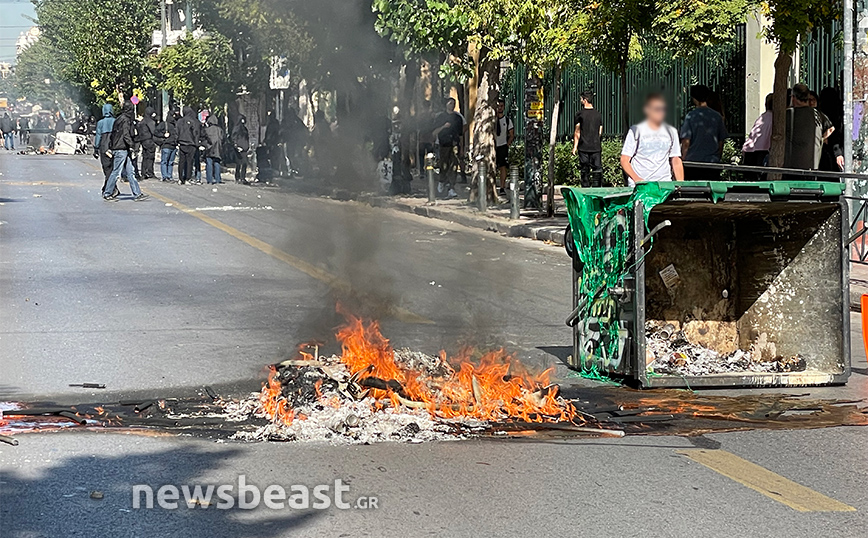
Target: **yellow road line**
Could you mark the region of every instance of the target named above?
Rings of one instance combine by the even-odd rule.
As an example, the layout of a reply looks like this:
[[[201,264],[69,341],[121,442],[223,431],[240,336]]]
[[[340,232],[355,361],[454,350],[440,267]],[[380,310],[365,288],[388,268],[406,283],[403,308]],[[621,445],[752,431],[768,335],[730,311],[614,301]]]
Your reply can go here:
[[[142,189],[149,195],[172,206],[180,211],[188,214],[271,256],[320,281],[331,287],[347,293],[352,293],[352,288],[348,282],[324,270],[237,229],[194,209],[188,207],[174,200],[148,189]],[[434,322],[409,310],[395,306],[389,306],[390,314],[400,321],[421,324],[433,324]]]
[[[702,465],[774,500],[784,504],[795,510],[802,512],[825,511],[845,512],[857,510],[854,508],[783,477],[767,469],[724,450],[689,449],[676,452]]]

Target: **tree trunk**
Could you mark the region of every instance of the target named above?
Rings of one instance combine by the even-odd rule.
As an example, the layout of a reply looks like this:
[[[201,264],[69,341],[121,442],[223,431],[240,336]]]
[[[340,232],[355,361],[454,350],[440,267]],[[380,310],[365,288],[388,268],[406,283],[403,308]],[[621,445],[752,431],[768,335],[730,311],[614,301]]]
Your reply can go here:
[[[554,80],[553,105],[551,123],[549,146],[548,171],[547,199],[546,206],[546,213],[548,217],[552,217],[554,213],[555,179],[555,167],[556,149],[561,96],[561,70],[559,65],[554,71]]]
[[[788,104],[786,100],[788,85],[789,73],[792,63],[792,53],[786,52],[780,47],[774,65],[775,69],[773,91],[773,117],[771,145],[769,155],[769,166],[776,167],[783,166],[785,157],[786,129],[786,111]]]
[[[482,156],[486,163],[488,194],[488,200],[497,200],[497,195],[494,181],[495,163],[495,114],[494,105],[498,97],[499,75],[499,61],[490,59],[484,50],[480,53],[479,74],[479,79],[472,134],[473,162],[478,163],[477,159]],[[478,196],[477,187],[478,182],[474,179],[471,183],[470,201],[475,202]]]

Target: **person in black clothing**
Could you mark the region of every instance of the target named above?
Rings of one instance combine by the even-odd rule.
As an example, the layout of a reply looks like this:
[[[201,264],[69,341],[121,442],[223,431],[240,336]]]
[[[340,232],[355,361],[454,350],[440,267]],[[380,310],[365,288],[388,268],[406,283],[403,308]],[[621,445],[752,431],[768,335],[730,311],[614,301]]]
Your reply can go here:
[[[496,105],[495,150],[495,158],[500,180],[499,194],[505,194],[509,163],[509,148],[515,140],[515,129],[512,119],[505,116],[505,101],[499,98]]]
[[[87,134],[87,129],[86,120],[83,114],[80,114],[72,124],[72,133],[80,135],[84,135]]]
[[[581,173],[581,187],[600,187],[602,182],[601,142],[602,128],[602,115],[593,105],[594,95],[590,92],[584,92],[581,96],[582,107],[577,113],[574,120],[574,136],[573,155],[578,154]]]
[[[116,188],[122,169],[127,169],[127,174],[134,200],[139,201],[148,198],[141,191],[132,168],[132,163],[129,156],[134,144],[133,135],[135,118],[134,105],[127,100],[122,107],[122,113],[114,122],[109,138],[109,148],[113,161],[113,168],[103,192],[103,198],[107,201],[113,201],[117,199]]]
[[[184,107],[184,114],[177,123],[178,142],[180,155],[179,164],[179,184],[185,184],[193,178],[193,171],[195,154],[199,146],[201,135],[201,125],[194,111],[191,107]]]
[[[156,126],[155,131],[155,139],[161,148],[161,158],[160,163],[161,177],[161,181],[166,182],[172,181],[173,171],[178,148],[178,139],[176,123],[179,113],[177,109],[173,109],[168,115],[167,119]]]
[[[18,122],[18,126],[19,140],[21,144],[26,146],[29,142],[30,120],[26,117],[20,117]]]
[[[144,116],[137,125],[137,128],[135,141],[140,145],[142,154],[141,167],[141,173],[142,179],[151,179],[156,177],[154,173],[154,167],[156,143],[156,113],[152,107],[146,107]]]
[[[249,134],[246,116],[239,115],[232,130],[231,139],[236,155],[236,160],[235,179],[236,183],[247,183],[246,178],[248,162],[248,154],[250,147]]]
[[[438,139],[440,150],[440,182],[438,186],[438,193],[446,193],[446,198],[455,198],[459,195],[453,190],[456,178],[456,168],[458,161],[455,150],[460,143],[464,130],[464,121],[462,116],[455,111],[456,101],[453,97],[446,100],[446,108],[445,113],[438,117],[435,128],[431,134]]]
[[[208,184],[217,184],[222,183],[221,176],[221,166],[224,132],[216,115],[210,115],[207,120],[206,126],[203,132],[203,136],[204,154],[206,162],[206,180]]]
[[[843,117],[843,103],[839,93],[835,88],[827,87],[820,92],[819,97],[818,109],[829,119],[834,127],[834,130],[823,147],[819,170],[840,172],[844,170],[844,155],[843,150],[844,140]]]

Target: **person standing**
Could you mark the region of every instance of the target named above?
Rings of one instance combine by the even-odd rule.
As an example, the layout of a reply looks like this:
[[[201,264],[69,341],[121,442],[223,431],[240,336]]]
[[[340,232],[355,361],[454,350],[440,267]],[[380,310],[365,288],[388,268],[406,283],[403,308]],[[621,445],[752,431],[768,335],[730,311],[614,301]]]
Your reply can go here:
[[[843,118],[844,114],[842,101],[838,91],[830,87],[826,87],[820,92],[818,110],[828,118],[835,128],[824,145],[823,153],[819,167],[822,170],[839,172],[844,170],[844,154],[843,150],[844,140]]]
[[[144,180],[155,178],[154,167],[156,144],[156,113],[152,107],[146,107],[144,115],[137,125],[136,136],[136,142],[140,145],[142,154],[141,161],[141,176]]]
[[[221,165],[223,141],[223,130],[216,115],[213,114],[208,117],[203,135],[203,141],[206,170],[206,180],[208,184],[217,184],[222,183],[221,176]]]
[[[15,126],[12,119],[6,111],[0,121],[0,132],[2,132],[4,143],[4,147],[7,151],[15,149],[14,144],[14,136]]]
[[[433,131],[433,135],[438,141],[440,149],[440,180],[437,191],[441,194],[446,193],[446,198],[454,198],[458,196],[454,189],[456,177],[456,167],[458,163],[456,153],[456,147],[459,143],[464,129],[464,123],[462,118],[455,110],[456,102],[454,98],[447,98],[445,105],[445,113],[441,115],[436,123],[437,127]]]
[[[156,126],[156,138],[159,142],[161,149],[160,169],[161,171],[161,181],[171,183],[172,179],[175,160],[177,154],[178,142],[176,123],[178,111],[174,109],[168,113],[167,118]]]
[[[603,129],[601,113],[593,106],[594,96],[592,92],[586,91],[581,94],[581,109],[576,113],[574,121],[574,141],[572,153],[578,156],[580,165],[581,183],[582,187],[601,187],[602,181],[601,137]]]
[[[687,114],[682,125],[680,134],[681,142],[681,152],[686,163],[685,177],[689,180],[698,181],[714,181],[720,178],[720,170],[690,167],[690,162],[709,163],[720,163],[724,142],[728,134],[721,114],[709,106],[708,102],[711,96],[711,90],[703,85],[693,85],[690,90],[691,98],[695,108]]]
[[[113,114],[113,105],[106,103],[102,108],[103,118],[97,122],[95,131],[94,146],[94,157],[99,159],[104,176],[103,193],[108,183],[108,180],[113,168],[113,160],[109,150],[110,142],[110,137],[115,121]],[[120,193],[113,193],[116,195]]]
[[[498,170],[500,182],[499,194],[505,194],[509,163],[509,148],[515,140],[515,128],[512,119],[505,116],[505,101],[499,98],[496,105],[495,149],[495,154],[496,166]]]
[[[249,132],[247,126],[247,118],[243,114],[238,116],[235,124],[232,130],[231,139],[236,154],[235,183],[247,183],[246,179],[248,163],[248,154],[250,147]]]
[[[628,177],[627,184],[634,187],[636,183],[656,181],[684,181],[684,172],[678,135],[675,128],[665,123],[666,105],[664,97],[658,93],[652,93],[646,98],[644,106],[645,121],[631,127],[626,136],[620,158],[621,166]]]
[[[773,115],[772,111],[773,103],[773,94],[769,93],[765,99],[765,110],[756,120],[742,147],[743,155],[743,164],[747,166],[766,166],[771,142]],[[748,176],[754,180],[758,181],[762,178],[763,174],[756,173],[752,173]]]
[[[179,184],[185,184],[193,179],[193,171],[195,155],[198,148],[201,137],[200,123],[194,111],[191,107],[184,107],[184,114],[177,123],[177,127],[179,151],[180,156],[179,161]]]
[[[784,167],[805,170],[818,170],[825,142],[835,130],[834,125],[822,112],[810,106],[811,92],[805,84],[798,84],[793,87],[792,96],[792,107],[787,109]]]
[[[147,199],[147,195],[142,193],[133,171],[130,156],[134,143],[133,138],[135,116],[134,105],[127,100],[123,105],[121,114],[114,122],[109,138],[109,148],[112,154],[113,168],[103,192],[103,198],[107,201],[115,201],[118,195],[115,191],[122,169],[126,169],[127,176],[135,202]]]
[[[30,121],[28,117],[21,116],[18,121],[18,126],[19,140],[20,144],[26,147],[29,143]]]

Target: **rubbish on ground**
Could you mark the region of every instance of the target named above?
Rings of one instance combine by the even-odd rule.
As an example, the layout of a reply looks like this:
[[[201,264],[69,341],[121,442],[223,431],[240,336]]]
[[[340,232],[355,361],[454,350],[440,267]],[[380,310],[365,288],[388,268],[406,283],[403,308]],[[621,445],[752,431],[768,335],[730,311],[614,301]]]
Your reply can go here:
[[[104,389],[107,387],[103,384],[93,383],[81,383],[79,384],[69,384],[69,387],[90,388],[91,389]]]
[[[649,370],[655,373],[682,376],[696,376],[712,374],[739,372],[797,372],[806,370],[806,361],[800,356],[785,357],[777,354],[773,342],[768,342],[766,334],[762,333],[754,342],[749,350],[736,349],[730,352],[722,353],[700,344],[683,329],[677,329],[674,324],[657,321],[647,321],[646,326],[646,348],[649,360],[653,359],[648,366]]]

